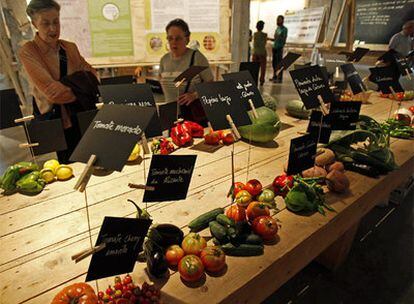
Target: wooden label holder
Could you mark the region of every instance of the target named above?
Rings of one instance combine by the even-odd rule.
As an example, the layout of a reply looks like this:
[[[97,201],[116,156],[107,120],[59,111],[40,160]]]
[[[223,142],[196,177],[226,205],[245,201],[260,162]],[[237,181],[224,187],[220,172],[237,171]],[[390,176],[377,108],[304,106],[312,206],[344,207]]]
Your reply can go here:
[[[86,166],[80,176],[74,187],[74,190],[78,190],[80,192],[84,192],[94,169],[94,163],[95,163],[97,159],[96,155],[92,154],[89,159],[86,165]]]
[[[406,75],[404,75],[408,78],[407,79],[411,80],[412,79],[411,74],[408,68],[405,69]]]
[[[17,124],[18,123],[24,123],[24,127],[26,131],[27,135],[28,142],[19,144],[18,147],[24,149],[29,148],[32,155],[33,160],[35,163],[35,156],[34,152],[32,148],[35,147],[37,147],[41,144],[37,143],[32,143],[30,139],[27,123],[35,118],[34,115],[29,115],[21,118],[16,119],[13,121]]]
[[[128,186],[129,188],[134,189],[140,189],[148,191],[155,191],[155,187],[151,186],[147,186],[142,184],[137,184],[129,183]]]
[[[236,141],[240,140],[241,138],[239,131],[237,129],[236,125],[235,125],[233,120],[231,116],[232,115],[227,114],[226,117],[227,120],[229,124],[233,134]]]
[[[101,244],[92,248],[84,250],[72,256],[71,259],[75,261],[75,263],[77,263],[81,261],[87,257],[102,250],[106,247],[106,243],[101,243]]]
[[[259,117],[253,102],[250,98],[248,101],[248,102],[252,110],[254,118],[257,119],[259,118],[257,117]]]
[[[151,154],[148,143],[145,133],[143,132],[141,136],[141,143],[143,147],[144,156],[146,154]]]

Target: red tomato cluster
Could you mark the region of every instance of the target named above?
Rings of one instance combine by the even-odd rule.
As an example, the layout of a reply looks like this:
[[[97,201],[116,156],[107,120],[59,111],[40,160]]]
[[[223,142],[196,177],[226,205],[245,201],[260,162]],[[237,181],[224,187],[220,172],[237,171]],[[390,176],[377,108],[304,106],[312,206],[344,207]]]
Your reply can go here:
[[[115,277],[114,282],[114,286],[108,286],[105,292],[102,291],[98,292],[98,304],[161,304],[160,298],[161,294],[160,290],[153,285],[149,285],[148,283],[144,282],[141,288],[133,283],[132,277],[128,273],[122,280],[119,276]]]
[[[214,131],[210,130],[210,132],[204,135],[204,139],[206,144],[211,145],[218,145],[221,140],[224,145],[228,145],[233,144],[235,140],[234,139],[233,135],[231,132],[226,134],[222,131]]]
[[[207,246],[206,240],[197,233],[189,233],[183,240],[181,246],[177,245],[173,245],[168,248],[166,252],[166,258],[170,267],[178,266],[178,270],[182,279],[188,282],[194,282],[200,280],[204,274],[204,270],[214,273],[221,271],[225,265],[225,254],[219,247],[213,246]]]

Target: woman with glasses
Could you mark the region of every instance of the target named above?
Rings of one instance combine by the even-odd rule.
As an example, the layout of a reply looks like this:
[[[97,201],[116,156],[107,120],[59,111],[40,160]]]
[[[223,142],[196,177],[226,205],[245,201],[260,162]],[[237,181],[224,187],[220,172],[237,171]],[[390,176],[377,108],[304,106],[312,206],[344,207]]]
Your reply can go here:
[[[181,19],[174,19],[167,24],[166,28],[167,38],[169,45],[169,52],[162,57],[160,63],[160,70],[161,80],[169,79],[173,79],[183,72],[191,66],[204,66],[209,67],[209,63],[207,59],[203,54],[196,50],[192,50],[187,46],[190,40],[190,31],[187,23]],[[197,122],[205,126],[207,122],[204,111],[198,98],[197,92],[195,90],[195,84],[202,82],[206,82],[213,81],[213,75],[211,69],[207,68],[192,79],[190,83],[185,83],[180,86],[177,102],[180,105],[181,117],[185,119]],[[168,102],[173,100],[165,100]]]

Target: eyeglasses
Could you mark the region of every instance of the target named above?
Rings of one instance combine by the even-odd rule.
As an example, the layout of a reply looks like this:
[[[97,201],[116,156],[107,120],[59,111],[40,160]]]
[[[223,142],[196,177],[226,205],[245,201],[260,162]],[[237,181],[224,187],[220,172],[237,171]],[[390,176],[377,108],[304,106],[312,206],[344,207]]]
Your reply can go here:
[[[174,41],[179,42],[184,40],[186,38],[182,36],[167,36],[167,41],[171,42]]]

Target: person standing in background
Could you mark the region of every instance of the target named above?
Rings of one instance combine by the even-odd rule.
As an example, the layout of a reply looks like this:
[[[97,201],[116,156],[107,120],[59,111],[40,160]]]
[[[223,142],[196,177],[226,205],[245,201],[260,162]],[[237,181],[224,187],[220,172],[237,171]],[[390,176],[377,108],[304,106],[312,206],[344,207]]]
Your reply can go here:
[[[274,34],[274,38],[267,38],[273,42],[272,66],[274,71],[273,78],[269,79],[274,82],[281,83],[283,76],[283,70],[278,75],[276,74],[278,65],[283,59],[283,49],[286,43],[288,33],[288,29],[284,25],[284,16],[280,15],[277,18],[277,27]]]
[[[266,57],[267,57],[266,51],[267,33],[263,33],[264,26],[264,22],[262,21],[258,21],[256,25],[257,32],[254,33],[253,38],[253,54],[252,61],[260,64],[260,85],[262,86],[264,83],[265,79],[266,65],[267,61]]]
[[[410,20],[405,23],[402,28],[402,31],[394,35],[391,39],[389,43],[389,48],[391,51],[391,49],[397,52],[401,55],[405,57],[414,49],[414,20]]]
[[[252,34],[252,30],[249,29],[249,35],[248,50],[248,55],[247,62],[250,62],[251,60],[251,50]]]

